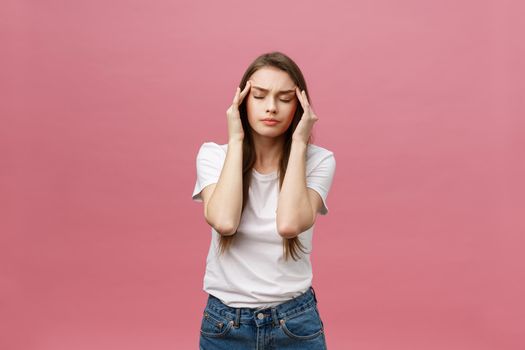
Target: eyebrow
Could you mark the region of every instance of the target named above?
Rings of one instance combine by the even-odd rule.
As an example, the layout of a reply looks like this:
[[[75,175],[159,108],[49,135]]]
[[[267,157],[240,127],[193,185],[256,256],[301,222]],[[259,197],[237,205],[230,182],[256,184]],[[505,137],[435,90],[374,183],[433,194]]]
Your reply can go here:
[[[293,89],[290,90],[282,90],[277,93],[280,94],[284,94],[294,92],[296,91]],[[265,92],[269,92],[269,90],[268,89],[264,89],[264,88],[253,85],[252,88],[254,88]]]

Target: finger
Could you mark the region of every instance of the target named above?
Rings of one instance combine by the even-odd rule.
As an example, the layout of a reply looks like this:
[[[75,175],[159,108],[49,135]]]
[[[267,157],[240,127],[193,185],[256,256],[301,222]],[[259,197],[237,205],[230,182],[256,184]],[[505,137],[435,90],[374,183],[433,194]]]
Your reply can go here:
[[[233,104],[237,104],[238,103],[239,95],[240,88],[238,86],[236,89],[236,94],[235,92],[234,98],[232,102]]]
[[[310,106],[309,103],[305,90],[302,90],[302,94],[304,102],[304,104],[308,107]]]
[[[299,88],[296,85],[295,92],[296,90],[296,95],[300,103],[303,108],[304,111],[304,106],[303,102],[302,95]]]
[[[239,102],[239,104],[242,103],[242,102],[249,91],[251,87],[251,85],[250,81],[247,81],[247,82],[244,89],[243,90],[240,95]]]

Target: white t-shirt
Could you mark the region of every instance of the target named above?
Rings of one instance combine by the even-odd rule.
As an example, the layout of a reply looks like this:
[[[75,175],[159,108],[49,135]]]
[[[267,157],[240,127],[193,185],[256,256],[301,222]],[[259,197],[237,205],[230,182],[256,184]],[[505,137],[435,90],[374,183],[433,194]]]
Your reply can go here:
[[[245,207],[232,245],[220,257],[218,251],[220,234],[212,228],[211,242],[206,262],[206,269],[203,286],[204,291],[217,297],[225,304],[232,307],[264,308],[274,306],[304,293],[312,284],[312,268],[310,260],[312,245],[312,235],[314,226],[298,235],[308,254],[298,251],[301,258],[296,261],[291,258],[284,260],[282,241],[276,226],[276,214],[279,189],[279,180],[277,171],[265,174],[258,173],[253,168],[248,201]],[[333,152],[316,145],[309,144],[307,148],[306,163],[306,185],[319,193],[324,203],[318,214],[324,215],[328,213],[326,199],[331,186],[336,164]],[[192,196],[193,200],[202,202],[201,192],[203,188],[218,181],[225,160],[228,144],[219,145],[213,142],[204,142],[198,152],[196,160],[197,178]]]

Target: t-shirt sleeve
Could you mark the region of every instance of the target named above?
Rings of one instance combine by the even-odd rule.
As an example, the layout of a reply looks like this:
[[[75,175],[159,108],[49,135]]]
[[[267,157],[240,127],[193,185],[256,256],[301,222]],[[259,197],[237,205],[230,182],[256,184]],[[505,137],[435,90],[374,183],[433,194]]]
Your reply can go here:
[[[313,189],[319,193],[322,199],[323,204],[318,214],[325,215],[328,213],[327,198],[332,182],[335,171],[336,166],[335,157],[333,152],[327,152],[322,158],[320,162],[307,174],[306,179],[306,186]]]
[[[213,183],[217,183],[222,170],[226,154],[220,145],[213,142],[206,142],[201,145],[196,158],[196,168],[197,176],[195,185],[192,196],[193,201],[202,202],[201,192],[203,188]]]

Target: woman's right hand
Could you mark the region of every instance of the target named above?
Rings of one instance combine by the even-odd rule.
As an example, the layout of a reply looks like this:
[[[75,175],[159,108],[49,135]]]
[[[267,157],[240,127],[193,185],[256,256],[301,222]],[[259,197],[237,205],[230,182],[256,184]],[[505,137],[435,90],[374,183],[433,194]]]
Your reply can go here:
[[[229,140],[243,140],[244,136],[244,132],[241,121],[240,116],[239,110],[239,106],[242,102],[252,86],[249,80],[245,86],[245,87],[241,93],[238,86],[231,106],[226,110],[228,125],[228,130]]]

